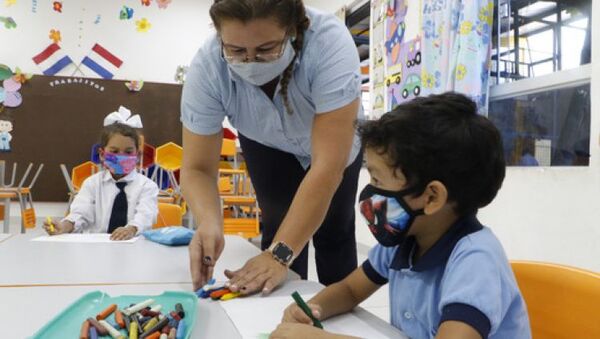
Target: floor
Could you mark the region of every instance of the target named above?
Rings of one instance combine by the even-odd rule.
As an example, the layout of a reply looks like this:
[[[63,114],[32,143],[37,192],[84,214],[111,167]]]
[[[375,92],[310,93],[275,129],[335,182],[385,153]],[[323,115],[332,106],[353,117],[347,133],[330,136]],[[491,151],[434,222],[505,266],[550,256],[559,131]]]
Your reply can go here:
[[[388,287],[384,286],[361,304],[362,307],[384,320],[389,321],[389,310]],[[41,225],[47,216],[56,217],[63,216],[66,210],[66,203],[51,203],[35,202],[35,208],[37,217],[37,225]],[[365,232],[366,226],[361,229],[362,224],[362,220],[357,221],[357,252],[359,266],[367,257],[369,248],[373,245],[373,237],[367,232]],[[20,218],[17,204],[13,203],[11,207],[11,212],[10,233],[15,234],[20,232]],[[314,249],[311,247],[309,251],[309,280],[318,281],[314,259]],[[0,221],[0,232],[2,231],[3,221]],[[259,242],[256,240],[252,242],[258,246]]]

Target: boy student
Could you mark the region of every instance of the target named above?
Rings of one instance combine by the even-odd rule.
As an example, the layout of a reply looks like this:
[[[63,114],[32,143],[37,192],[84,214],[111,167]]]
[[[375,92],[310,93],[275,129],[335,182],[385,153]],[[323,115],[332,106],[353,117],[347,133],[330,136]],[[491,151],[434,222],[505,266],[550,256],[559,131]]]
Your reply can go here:
[[[322,320],[351,310],[385,284],[389,284],[391,323],[412,338],[531,338],[526,307],[501,244],[489,228],[482,225],[476,217],[477,210],[489,204],[494,198],[504,179],[505,171],[501,136],[492,123],[484,117],[476,114],[476,105],[462,94],[448,93],[414,100],[398,107],[378,120],[366,122],[359,127],[371,180],[360,196],[360,209],[378,243],[370,252],[368,260],[342,281],[326,288],[309,301],[314,316]],[[333,338],[338,336],[311,326],[312,322],[295,304],[285,310],[282,323],[270,338]]]

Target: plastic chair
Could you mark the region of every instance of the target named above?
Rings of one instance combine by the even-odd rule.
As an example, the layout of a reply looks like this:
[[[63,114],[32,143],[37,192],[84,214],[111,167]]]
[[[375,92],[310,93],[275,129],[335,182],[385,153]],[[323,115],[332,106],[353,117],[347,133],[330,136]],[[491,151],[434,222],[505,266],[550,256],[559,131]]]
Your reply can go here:
[[[8,201],[11,199],[16,197],[19,202],[21,213],[21,233],[25,233],[25,230],[29,228],[34,228],[36,224],[36,219],[35,210],[33,204],[32,190],[45,164],[40,164],[35,174],[29,184],[30,185],[26,185],[30,173],[33,167],[32,163],[29,164],[17,187],[5,187],[0,188],[0,193],[3,193],[3,197]],[[15,162],[13,166],[13,179],[16,175],[15,173],[17,167]],[[4,206],[4,214],[11,206]]]
[[[233,169],[219,169],[218,185],[222,208],[225,234],[235,234],[247,238],[257,237],[260,233],[259,212],[258,203],[253,191],[248,177],[246,171]]]
[[[182,209],[179,205],[164,203],[158,203],[158,213],[157,222],[153,225],[153,229],[170,226],[182,226],[182,218],[183,216]]]
[[[71,178],[72,183],[73,187],[77,190],[81,189],[81,187],[85,179],[98,172],[98,166],[90,161],[88,161],[76,166],[72,169]]]
[[[527,305],[533,338],[539,339],[574,338],[600,338],[600,274],[571,267],[548,263],[521,261],[512,261],[511,265],[521,292]]]
[[[227,139],[223,139],[222,143],[221,152],[220,156],[226,161],[230,161],[227,159],[233,159],[233,166],[227,166],[225,163],[224,165],[222,160],[220,164],[220,168],[230,168],[237,169],[238,166],[237,161],[237,148],[235,140]]]
[[[67,187],[69,191],[68,195],[69,195],[68,205],[67,210],[67,214],[70,209],[70,207],[74,198],[78,192],[78,191],[74,186],[72,182],[72,180],[68,172],[67,168],[65,164],[60,164],[59,166],[61,170],[63,177],[65,180]]]

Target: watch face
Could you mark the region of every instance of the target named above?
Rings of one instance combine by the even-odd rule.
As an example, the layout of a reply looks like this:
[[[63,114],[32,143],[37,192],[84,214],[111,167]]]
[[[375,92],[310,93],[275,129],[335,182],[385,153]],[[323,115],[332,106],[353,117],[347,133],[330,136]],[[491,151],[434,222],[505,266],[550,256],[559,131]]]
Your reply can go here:
[[[278,258],[282,261],[286,263],[290,261],[292,257],[293,253],[293,251],[288,247],[284,244],[280,243],[275,246],[275,247],[272,252],[274,256]]]

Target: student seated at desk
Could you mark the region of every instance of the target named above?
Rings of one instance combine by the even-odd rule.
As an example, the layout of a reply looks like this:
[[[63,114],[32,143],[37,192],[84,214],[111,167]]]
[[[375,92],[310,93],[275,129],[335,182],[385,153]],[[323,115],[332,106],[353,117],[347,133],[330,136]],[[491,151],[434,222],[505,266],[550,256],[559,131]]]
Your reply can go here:
[[[413,100],[384,115],[380,120],[366,122],[359,127],[371,180],[360,196],[360,209],[378,243],[370,252],[367,260],[345,279],[326,288],[308,302],[317,318],[324,319],[352,310],[384,284],[389,283],[391,324],[412,338],[531,338],[526,306],[502,246],[490,229],[480,223],[476,216],[477,210],[487,205],[494,199],[504,179],[505,169],[501,136],[490,120],[477,114],[475,103],[460,94],[448,93]],[[332,338],[337,336],[312,326],[311,320],[294,304],[285,310],[282,323],[270,338]]]
[[[104,127],[101,137],[100,159],[106,169],[87,178],[82,185],[71,206],[69,215],[63,219],[53,221],[53,232],[48,222],[43,223],[45,230],[51,235],[66,233],[111,233],[111,240],[126,240],[130,239],[144,230],[151,228],[156,219],[158,211],[157,197],[159,190],[156,183],[136,171],[140,153],[139,136],[135,129],[125,124],[115,123]]]

